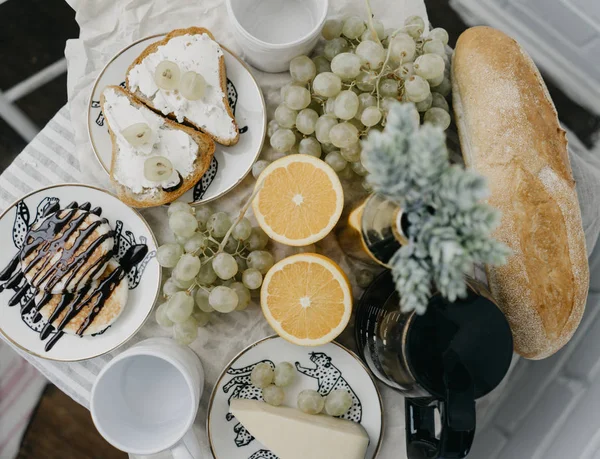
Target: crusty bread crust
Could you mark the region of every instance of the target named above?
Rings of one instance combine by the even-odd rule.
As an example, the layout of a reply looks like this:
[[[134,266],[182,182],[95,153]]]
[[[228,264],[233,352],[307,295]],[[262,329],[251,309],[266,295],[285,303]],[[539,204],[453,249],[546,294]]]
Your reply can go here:
[[[129,206],[138,208],[159,206],[174,201],[194,186],[208,169],[215,151],[215,144],[209,136],[164,117],[165,122],[170,129],[182,130],[192,137],[198,148],[197,157],[194,163],[194,170],[189,176],[185,177],[182,186],[173,191],[165,191],[161,189],[152,193],[142,194],[136,193],[116,180],[114,174],[116,159],[119,153],[116,137],[107,119],[105,117],[111,138],[113,147],[110,170],[110,177],[119,198]],[[148,110],[150,109],[140,102],[128,92],[118,86],[108,86],[103,90],[112,89],[127,97],[136,106]],[[103,92],[100,99],[102,110],[104,110],[105,97]]]
[[[192,35],[197,34],[207,34],[212,40],[216,41],[214,37],[210,31],[204,28],[196,27],[192,27],[184,29],[176,29],[166,35],[164,39],[150,45],[134,60],[128,69],[126,75],[126,85],[128,90],[137,98],[155,111],[159,112],[153,105],[152,100],[143,95],[140,90],[132,91],[129,81],[129,74],[132,69],[143,61],[145,57],[151,54],[157,50],[159,46],[166,44],[171,38],[188,34]],[[239,129],[227,98],[227,82],[226,69],[224,55],[222,55],[219,60],[220,85],[224,95],[223,100],[226,109],[234,124],[236,132],[236,136],[232,139],[226,139],[220,138],[212,133],[202,129],[187,118],[184,118],[184,121],[198,130],[210,136],[213,140],[222,145],[229,146],[237,144],[239,140]],[[171,112],[168,117],[175,120],[175,115]]]
[[[527,358],[540,359],[550,356],[569,341],[580,322],[584,311],[589,286],[589,271],[580,210],[568,155],[566,134],[560,126],[556,111],[543,80],[534,63],[515,41],[501,32],[488,27],[475,27],[463,32],[457,43],[452,65],[453,103],[465,163],[487,177],[491,192],[488,203],[502,212],[502,221],[494,236],[512,249],[513,254],[505,266],[487,268],[488,280],[492,293],[511,324],[516,352]]]

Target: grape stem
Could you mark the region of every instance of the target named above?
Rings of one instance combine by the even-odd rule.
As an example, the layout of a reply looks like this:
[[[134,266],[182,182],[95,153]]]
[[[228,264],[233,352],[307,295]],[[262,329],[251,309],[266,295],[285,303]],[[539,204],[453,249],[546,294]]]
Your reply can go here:
[[[373,19],[374,15],[372,11],[371,4],[370,0],[365,0],[367,12],[368,14],[368,23],[371,34],[373,38],[377,43],[381,44],[381,42],[375,29]]]
[[[242,208],[238,216],[229,229],[225,235],[218,248],[217,253],[220,253],[224,251],[225,246],[235,227],[244,217],[250,206],[253,200],[261,189],[264,183],[262,182],[256,184],[256,186],[252,194]]]

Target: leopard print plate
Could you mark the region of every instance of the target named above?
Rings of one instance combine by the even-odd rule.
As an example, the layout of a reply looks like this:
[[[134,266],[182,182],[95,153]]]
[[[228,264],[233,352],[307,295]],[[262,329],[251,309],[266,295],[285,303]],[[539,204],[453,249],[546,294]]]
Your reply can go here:
[[[326,397],[332,390],[344,390],[351,394],[353,402],[352,407],[342,418],[361,424],[369,434],[370,442],[366,457],[368,459],[376,457],[382,437],[382,405],[378,390],[368,371],[354,354],[336,343],[332,343],[314,348],[307,348],[293,345],[275,335],[250,346],[240,353],[222,373],[211,396],[207,422],[209,439],[213,456],[217,459],[277,459],[277,456],[256,440],[229,412],[229,403],[236,398],[262,400],[262,390],[252,385],[250,377],[253,368],[260,363],[266,363],[273,367],[280,362],[287,361],[295,365],[298,373],[293,385],[285,389],[286,395],[284,406],[295,406],[298,393],[306,389],[314,389]]]

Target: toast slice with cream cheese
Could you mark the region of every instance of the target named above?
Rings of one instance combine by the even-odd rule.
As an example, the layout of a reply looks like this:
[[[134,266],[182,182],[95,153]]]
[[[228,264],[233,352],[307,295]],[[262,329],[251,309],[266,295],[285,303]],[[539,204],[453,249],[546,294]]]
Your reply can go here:
[[[150,108],[182,123],[186,123],[205,133],[218,143],[228,146],[236,144],[239,139],[239,130],[227,98],[227,80],[223,48],[215,41],[211,32],[204,28],[192,27],[172,31],[164,39],[150,45],[133,62],[127,71],[126,80],[127,89]]]

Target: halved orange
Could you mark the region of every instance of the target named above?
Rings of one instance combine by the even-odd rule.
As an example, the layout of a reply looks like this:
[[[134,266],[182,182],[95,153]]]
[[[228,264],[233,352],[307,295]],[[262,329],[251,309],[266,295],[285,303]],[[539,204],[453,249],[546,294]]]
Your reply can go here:
[[[261,291],[261,306],[266,319],[279,336],[295,344],[305,346],[318,346],[329,342],[336,338],[347,326],[352,312],[352,295],[349,280],[343,271],[335,262],[324,256],[312,253],[301,253],[284,259],[275,264],[265,276]]]
[[[272,163],[262,172],[257,181],[257,187],[261,187],[252,204],[255,216],[259,224],[271,239],[290,246],[303,246],[315,243],[329,234],[336,224],[342,213],[344,201],[342,185],[335,171],[325,162],[312,156],[301,154],[295,154],[280,158]]]

